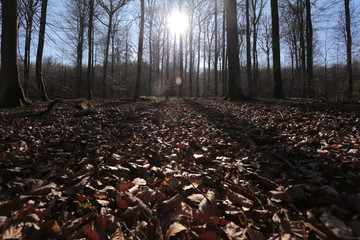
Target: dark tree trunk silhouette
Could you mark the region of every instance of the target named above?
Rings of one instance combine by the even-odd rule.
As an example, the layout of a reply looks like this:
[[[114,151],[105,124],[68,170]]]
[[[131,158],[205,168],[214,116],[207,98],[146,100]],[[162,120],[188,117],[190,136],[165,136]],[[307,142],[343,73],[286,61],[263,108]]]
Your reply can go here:
[[[246,51],[247,73],[247,78],[248,82],[249,96],[252,97],[254,96],[254,88],[252,76],[251,56],[251,51],[250,32],[250,13],[249,1],[251,0],[246,0]]]
[[[30,56],[31,44],[33,28],[34,18],[35,13],[37,5],[38,5],[38,0],[34,1],[35,0],[29,0],[27,4],[25,4],[25,29],[26,33],[25,34],[25,41],[24,58],[23,63],[24,61],[24,92],[27,97],[28,91],[29,80],[30,68]]]
[[[350,100],[353,94],[353,79],[352,60],[352,45],[351,26],[351,21],[350,14],[349,1],[351,0],[344,0],[345,7],[345,11],[346,31],[346,38],[347,58],[347,63],[348,83],[348,97]]]
[[[138,44],[138,53],[137,58],[138,56],[137,65],[137,69],[136,78],[135,89],[133,97],[133,100],[137,100],[139,96],[140,87],[142,76],[142,59],[143,51],[144,31],[144,27],[145,17],[144,19],[145,11],[144,0],[140,0],[141,4],[141,11],[140,28]]]
[[[90,0],[89,9],[89,17],[88,36],[88,60],[87,79],[87,98],[92,100],[93,96],[92,88],[93,66],[93,28],[94,8],[94,0]]]
[[[39,34],[38,45],[36,61],[36,77],[38,86],[40,93],[40,99],[43,101],[49,101],[46,91],[43,75],[42,68],[42,62],[44,45],[45,37],[46,23],[47,11],[47,7],[48,1],[46,0],[42,0],[41,10],[40,25]]]
[[[214,52],[215,56],[214,57],[214,74],[215,92],[215,96],[219,95],[218,94],[218,5],[217,0],[215,0],[215,30],[214,28],[215,36],[215,40],[214,45],[215,43]]]
[[[306,39],[307,45],[306,43],[307,49],[307,71],[308,91],[308,95],[311,99],[312,98],[314,97],[313,78],[313,28],[312,24],[311,7],[311,2],[310,0],[306,0]]]
[[[22,106],[28,102],[25,96],[20,82],[17,61],[17,37],[18,33],[17,10],[17,1],[11,0],[2,0],[2,25],[1,48],[1,59],[0,82],[0,107],[18,107]]]
[[[273,45],[272,43],[273,55],[273,68],[274,90],[274,97],[278,99],[280,99],[284,98],[282,86],[281,66],[280,51],[279,25],[278,6],[277,0],[271,0],[271,5],[272,27],[272,39]]]
[[[240,80],[240,72],[239,53],[238,42],[237,19],[237,9],[236,0],[225,0],[226,8],[226,15],[227,37],[227,45],[228,61],[229,69],[228,90],[227,95],[225,99],[230,100],[244,99],[245,97],[242,92]]]

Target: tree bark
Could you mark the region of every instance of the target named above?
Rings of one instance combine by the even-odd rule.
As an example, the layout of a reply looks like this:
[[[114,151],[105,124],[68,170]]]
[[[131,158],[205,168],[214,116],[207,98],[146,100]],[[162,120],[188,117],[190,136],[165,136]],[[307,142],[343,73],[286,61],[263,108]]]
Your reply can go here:
[[[306,0],[306,37],[307,45],[306,43],[307,49],[307,72],[308,90],[308,94],[310,98],[314,98],[313,78],[313,28],[312,24],[311,7],[311,2],[310,0]]]
[[[139,96],[139,93],[142,76],[142,60],[143,50],[144,30],[144,24],[145,20],[144,15],[145,15],[144,11],[145,7],[144,0],[140,0],[141,4],[141,11],[140,28],[138,44],[138,54],[137,67],[136,82],[135,89],[133,97],[133,100],[137,100]]]
[[[40,99],[43,101],[49,101],[46,91],[43,75],[42,68],[42,63],[44,44],[45,38],[46,24],[47,10],[47,6],[48,0],[42,0],[41,11],[40,23],[39,36],[37,53],[36,64],[36,77],[38,86],[40,93]]]
[[[1,48],[1,59],[0,82],[0,107],[19,107],[23,106],[28,103],[23,91],[20,81],[17,62],[17,41],[18,33],[17,10],[17,1],[9,0],[2,0],[2,25]]]
[[[226,0],[226,11],[227,41],[227,48],[229,69],[228,90],[227,95],[225,99],[230,100],[244,99],[245,97],[242,92],[240,80],[240,72],[239,53],[238,42],[237,19],[237,9],[236,0]]]
[[[88,99],[92,99],[93,98],[92,85],[92,78],[93,74],[92,70],[93,66],[92,62],[93,56],[93,28],[94,8],[94,0],[90,0],[89,13],[89,17],[88,36],[88,60],[87,79],[87,97]]]
[[[215,92],[215,96],[219,95],[218,94],[218,5],[217,0],[215,0],[215,30],[214,28],[215,36],[215,47],[214,52],[215,50],[214,63],[214,74]]]
[[[247,76],[249,92],[249,96],[252,97],[254,96],[254,89],[252,75],[251,57],[251,53],[250,30],[250,25],[249,0],[246,0],[246,47],[247,65]]]
[[[280,53],[280,47],[279,26],[278,5],[277,0],[271,0],[271,5],[272,27],[272,38],[273,46],[272,44],[273,52],[273,68],[274,90],[274,97],[278,99],[280,99],[284,98],[282,86],[281,66]]]
[[[352,60],[352,45],[351,26],[351,18],[350,14],[349,1],[351,0],[344,0],[345,8],[346,31],[346,38],[347,58],[347,63],[348,83],[348,92],[347,96],[350,100],[353,94],[353,79]]]

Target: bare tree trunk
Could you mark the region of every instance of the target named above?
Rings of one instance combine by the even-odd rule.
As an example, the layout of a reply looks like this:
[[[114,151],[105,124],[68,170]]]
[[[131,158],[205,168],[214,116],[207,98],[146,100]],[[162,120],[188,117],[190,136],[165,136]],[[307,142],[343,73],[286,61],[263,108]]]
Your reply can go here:
[[[37,53],[36,64],[36,77],[40,93],[40,97],[42,101],[49,101],[46,91],[46,90],[43,77],[42,68],[42,61],[44,44],[45,36],[46,21],[47,9],[47,0],[42,0],[41,10],[40,25],[39,36]]]
[[[93,27],[94,7],[94,0],[90,0],[89,13],[89,17],[88,36],[88,60],[87,79],[87,97],[88,99],[92,99],[93,98],[92,85],[92,80],[93,74],[92,69],[93,65],[92,61],[93,57]]]
[[[80,29],[78,38],[77,51],[77,61],[76,65],[77,73],[77,97],[82,97],[82,71],[83,51],[84,45],[85,23],[85,19],[84,12],[79,12],[80,16],[79,21]]]
[[[1,60],[0,83],[0,107],[18,107],[28,103],[23,91],[20,81],[18,69],[17,58],[17,39],[18,35],[17,16],[17,1],[7,0],[2,0],[2,25],[1,48]]]
[[[273,53],[273,68],[274,90],[274,97],[278,99],[280,99],[284,98],[282,86],[281,66],[280,51],[280,47],[279,26],[278,5],[277,0],[271,0],[271,5],[272,27],[272,31]]]
[[[249,96],[252,97],[254,96],[254,89],[252,75],[251,56],[251,51],[250,32],[250,25],[249,0],[246,0],[246,49],[247,55],[246,53],[247,59],[247,74],[248,82]]]
[[[153,71],[153,64],[152,43],[153,19],[153,10],[151,10],[151,13],[149,21],[149,44],[149,74],[148,85],[149,83],[148,95],[151,96],[152,92],[152,83],[153,79],[152,75]]]
[[[222,64],[222,95],[225,96],[227,92],[227,63],[226,44],[226,12],[225,5],[224,3],[223,9],[223,13],[222,32],[222,41],[223,39],[222,46],[222,59],[223,57]]]
[[[29,0],[28,5],[25,6],[26,24],[25,29],[26,29],[24,57],[24,90],[26,97],[28,94],[29,77],[30,69],[30,57],[31,43],[33,27],[33,23],[35,11],[35,8],[38,2],[37,0],[34,4],[34,0]]]
[[[228,93],[227,94],[226,99],[231,100],[240,99],[244,99],[245,97],[242,92],[240,80],[240,72],[239,53],[238,42],[237,19],[237,9],[236,0],[225,0],[226,8],[226,12],[227,20],[226,18],[227,34],[227,48],[229,68]]]
[[[214,52],[215,50],[214,63],[214,72],[215,92],[215,96],[219,95],[218,94],[218,58],[218,5],[217,0],[215,0],[215,30],[214,28],[215,36],[215,47]]]
[[[198,55],[197,68],[196,85],[196,96],[199,97],[200,97],[200,71],[201,53],[201,41],[202,25],[200,20],[199,18],[198,28],[199,26],[198,35],[198,48],[197,57]]]
[[[308,94],[310,98],[314,98],[313,78],[313,28],[312,23],[311,8],[311,4],[310,0],[306,0],[306,37],[307,45],[306,43],[307,49],[307,70],[308,90]]]
[[[345,8],[346,31],[346,36],[347,60],[347,64],[348,84],[348,92],[347,96],[350,100],[353,94],[353,79],[352,60],[352,45],[351,26],[350,10],[349,5],[349,0],[344,0]]]
[[[142,62],[143,48],[144,32],[144,28],[145,16],[144,18],[145,12],[144,0],[140,0],[141,4],[141,13],[140,28],[138,46],[138,54],[137,67],[136,82],[135,89],[133,97],[134,100],[137,100],[139,96],[140,87],[142,75]]]

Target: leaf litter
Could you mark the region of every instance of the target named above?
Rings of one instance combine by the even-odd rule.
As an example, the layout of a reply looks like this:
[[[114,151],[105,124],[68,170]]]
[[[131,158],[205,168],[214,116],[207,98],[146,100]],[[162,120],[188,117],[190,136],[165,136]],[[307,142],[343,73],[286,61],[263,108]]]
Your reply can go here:
[[[77,102],[68,100],[58,104],[55,110],[42,115],[30,115],[46,107],[43,103],[37,103],[29,108],[0,110],[0,230],[2,239],[278,239],[360,239],[360,183],[359,179],[360,133],[360,115],[358,103],[324,103],[319,101],[289,100],[280,101],[264,100],[249,102],[225,102],[218,99],[159,99],[145,102],[130,102],[98,100],[89,102],[91,114],[82,114]]]

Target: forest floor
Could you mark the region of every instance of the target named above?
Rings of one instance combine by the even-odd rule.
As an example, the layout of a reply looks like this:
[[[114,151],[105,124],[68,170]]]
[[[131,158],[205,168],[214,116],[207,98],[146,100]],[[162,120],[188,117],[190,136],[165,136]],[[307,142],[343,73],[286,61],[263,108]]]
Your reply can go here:
[[[111,100],[96,100],[88,102],[66,100],[56,104],[52,111],[42,112],[47,107],[46,103],[35,103],[31,106],[14,109],[0,109],[0,232],[3,239],[208,239],[360,239],[360,103],[333,103],[304,100],[260,100],[248,102],[230,102],[219,99],[178,99],[173,98],[134,102]]]

